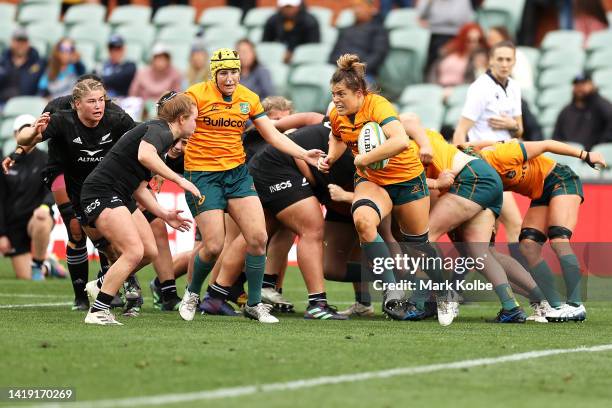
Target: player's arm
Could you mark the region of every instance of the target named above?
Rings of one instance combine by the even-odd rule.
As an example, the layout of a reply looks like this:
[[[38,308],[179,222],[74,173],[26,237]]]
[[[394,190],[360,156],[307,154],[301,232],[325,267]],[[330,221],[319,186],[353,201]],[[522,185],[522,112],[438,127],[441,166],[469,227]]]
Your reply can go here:
[[[152,144],[142,140],[140,143],[138,151],[138,161],[144,166],[154,173],[159,175],[165,179],[173,182],[185,190],[190,192],[196,197],[200,198],[201,194],[197,188],[190,182],[179,175],[169,168],[159,156],[156,147]]]
[[[172,227],[180,231],[188,231],[190,227],[191,221],[180,216],[181,210],[167,210],[161,207],[151,192],[147,188],[147,182],[143,180],[133,194],[133,198],[137,200],[141,205],[157,217],[162,219]]]
[[[384,143],[367,153],[362,155],[358,155],[355,159],[355,165],[359,167],[366,167],[371,164],[380,161],[393,157],[406,150],[409,146],[409,140],[399,120],[392,120],[382,126],[383,131],[387,137],[387,139]]]
[[[584,161],[592,167],[598,164],[604,167],[608,166],[600,152],[589,152],[555,140],[543,140],[545,141],[522,142],[527,160],[538,156],[546,152],[578,158]]]
[[[445,191],[453,185],[454,181],[454,175],[449,169],[444,171],[440,172],[437,179],[429,178],[426,179],[427,185],[429,189],[436,190]]]
[[[294,142],[285,135],[279,132],[267,116],[261,116],[256,119],[253,122],[259,131],[261,135],[266,141],[268,143],[280,151],[291,156],[305,161],[312,166],[316,166],[318,158],[324,153],[319,149],[306,150]]]
[[[467,141],[467,136],[468,132],[473,126],[475,122],[467,118],[462,116],[459,120],[454,132],[452,142],[456,145],[464,145]]]
[[[317,168],[320,172],[324,173],[328,173],[331,167],[342,155],[345,151],[347,147],[345,143],[334,136],[333,132],[330,131],[329,139],[328,154],[320,157],[317,164]]]
[[[17,144],[21,146],[33,146],[42,141],[42,134],[46,129],[49,123],[50,117],[50,112],[44,112],[36,121],[33,126],[25,127],[19,132],[16,138]]]
[[[5,157],[2,162],[2,168],[5,174],[8,174],[9,169],[16,163],[17,163],[27,155],[34,147],[34,145],[30,146],[17,146],[14,152]]]
[[[488,122],[492,129],[499,130],[505,130],[509,131],[512,137],[519,138],[523,135],[523,125],[522,116],[518,116],[512,117],[503,115],[490,118]]]
[[[284,132],[290,129],[299,128],[310,125],[320,124],[325,116],[321,114],[316,112],[304,112],[302,113],[296,113],[285,117],[278,120],[274,122],[274,126],[281,132]]]
[[[328,189],[332,200],[337,202],[341,202],[352,203],[354,197],[354,193],[345,190],[341,187],[335,184],[329,184]]]
[[[419,154],[421,162],[426,165],[432,161],[433,157],[433,149],[424,127],[421,124],[418,115],[411,113],[404,113],[400,115],[400,120],[407,135],[416,142],[419,147]]]

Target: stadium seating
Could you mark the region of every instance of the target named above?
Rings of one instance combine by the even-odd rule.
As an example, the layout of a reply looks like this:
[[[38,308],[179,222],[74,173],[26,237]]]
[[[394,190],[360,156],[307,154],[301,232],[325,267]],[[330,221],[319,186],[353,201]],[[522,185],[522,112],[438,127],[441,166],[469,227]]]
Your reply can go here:
[[[572,88],[570,84],[565,86],[561,86],[548,88],[539,93],[537,100],[537,104],[540,109],[546,109],[552,107],[556,107],[561,108],[567,105],[571,101],[572,97]]]
[[[17,8],[14,4],[8,3],[0,3],[0,26],[14,21],[17,13]]]
[[[594,70],[605,69],[611,66],[612,60],[612,47],[608,48],[602,48],[595,51],[590,55],[587,61],[586,66],[587,70]]]
[[[390,50],[381,68],[379,76],[379,81],[386,95],[394,100],[401,92],[404,87],[411,84],[421,83],[423,79],[423,71],[430,38],[430,34],[429,30],[418,28],[411,29],[393,30],[390,34]]]
[[[187,5],[170,5],[158,9],[153,18],[153,22],[157,27],[168,26],[166,25],[177,26],[187,25],[195,22],[196,9]]]
[[[412,28],[419,27],[418,22],[418,14],[414,8],[398,8],[396,9],[392,9],[386,17],[384,21],[384,27],[388,30],[404,29],[408,29]]]
[[[478,23],[486,30],[491,27],[498,26],[505,26],[512,35],[517,33],[523,13],[523,9],[525,4],[525,0],[514,0],[510,1],[506,0],[485,0],[481,7],[478,11],[477,18]]]
[[[94,44],[97,48],[98,52],[107,46],[107,42],[110,34],[110,28],[105,24],[92,25],[86,24],[77,24],[69,29],[68,36],[76,42],[76,43],[87,42]]]
[[[203,40],[207,47],[209,47],[209,51],[213,51],[213,50],[221,47],[234,48],[237,42],[241,39],[247,37],[247,32],[245,28],[241,26],[236,27],[233,29],[228,31],[225,27],[217,26],[208,26],[204,31]]]
[[[573,79],[581,70],[580,68],[572,67],[563,67],[559,68],[549,69],[540,73],[538,83],[540,89],[567,85],[571,83]]]
[[[444,115],[443,124],[454,128],[457,124],[460,118],[461,118],[461,114],[463,107],[464,106],[458,105],[454,105],[456,106],[449,107]]]
[[[328,64],[314,64],[310,65],[302,65],[298,67],[291,73],[288,92],[290,99],[293,101],[296,111],[306,112],[311,111],[320,112],[324,112],[331,99],[330,92],[329,80],[335,71],[335,66]]]
[[[612,68],[606,68],[600,69],[594,72],[592,77],[594,82],[598,87],[603,88],[608,88],[612,87]]]
[[[47,103],[46,99],[38,96],[17,96],[19,97],[14,97],[8,100],[2,113],[3,121],[9,119],[11,120],[22,114],[30,114],[38,117],[43,110]]]
[[[250,30],[259,27],[263,27],[267,21],[277,10],[273,7],[259,7],[251,9],[247,12],[243,21],[244,25]]]
[[[446,102],[449,107],[454,107],[456,106],[463,107],[467,94],[469,88],[469,84],[465,84],[463,85],[459,85],[454,87]]]
[[[61,8],[59,3],[46,3],[42,4],[36,4],[24,5],[20,10],[18,16],[18,22],[24,25],[30,24],[35,21],[59,21]]]
[[[314,16],[317,20],[319,24],[319,28],[322,29],[325,27],[330,27],[332,22],[333,12],[332,10],[326,7],[316,6],[311,6],[306,10]]]
[[[557,30],[555,31],[551,31],[546,34],[541,45],[542,50],[547,51],[551,49],[564,49],[568,50],[575,49],[582,49],[584,41],[584,34],[578,31],[564,30]]]
[[[339,33],[337,28],[329,26],[320,29],[321,41],[321,43],[327,44],[331,46],[332,49],[335,46]]]
[[[152,11],[150,7],[141,5],[123,5],[115,8],[107,21],[111,26],[128,25],[146,25],[150,23]]]
[[[186,43],[191,44],[195,37],[199,29],[197,25],[184,23],[180,25],[167,25],[163,27],[157,32],[156,41],[167,42],[182,42]]]
[[[327,63],[332,47],[332,45],[321,43],[310,43],[297,46],[294,51],[291,63],[294,66],[305,64],[312,64]]]
[[[550,128],[554,127],[555,123],[562,107],[555,106],[543,110],[538,114],[538,119],[542,127],[546,128]],[[545,132],[545,137],[549,139],[549,138],[553,137],[552,136],[551,132]]]
[[[537,69],[540,57],[540,51],[536,48],[524,46],[520,46],[516,48],[519,50],[525,55],[529,62],[531,66],[534,73],[537,73]]]
[[[289,67],[285,64],[267,64],[265,61],[261,63],[266,66],[270,71],[273,83],[278,94],[281,95],[287,95],[288,89]]]
[[[587,43],[587,50],[590,52],[596,51],[602,49],[608,49],[612,48],[612,30],[603,30],[601,31],[593,32],[589,37]]]
[[[339,13],[335,24],[336,28],[340,29],[352,26],[355,22],[355,17],[354,12],[350,9],[344,9]]]
[[[250,29],[248,33],[248,39],[255,44],[262,42],[264,29],[261,27],[255,27],[251,29]]]
[[[27,26],[27,31],[31,41],[39,41],[45,43],[47,50],[50,50],[58,41],[64,37],[64,25],[55,21],[36,21]]]
[[[81,62],[83,63],[85,67],[87,72],[91,72],[96,68],[97,54],[97,48],[95,44],[87,42],[80,42],[76,44],[76,48],[79,53],[81,58]]]
[[[582,69],[586,60],[586,53],[580,49],[576,50],[572,49],[567,50],[565,49],[553,49],[543,54],[539,60],[539,67],[544,70],[552,68],[568,67],[575,68],[577,72]]]
[[[402,92],[398,100],[400,104],[404,105],[421,104],[419,103],[426,104],[430,103],[433,104],[437,104],[442,103],[443,93],[443,89],[439,85],[433,84],[418,84],[407,86]]]
[[[212,7],[205,10],[201,15],[199,19],[198,24],[205,28],[215,26],[224,27],[229,35],[234,28],[240,26],[240,22],[242,15],[242,11],[240,8],[228,6],[223,6],[221,7]],[[231,30],[227,30],[228,27],[231,27]]]
[[[438,131],[441,129],[444,115],[444,108],[442,104],[431,101],[431,102],[412,103],[401,106],[400,113],[405,113],[409,112],[414,113],[419,117],[421,123],[424,127]],[[456,122],[451,125],[456,125]]]
[[[13,118],[8,118],[10,119],[4,120],[2,121],[0,125],[0,146],[4,144],[8,140],[12,138],[13,138]]]
[[[76,4],[69,8],[66,13],[63,21],[66,26],[70,26],[81,23],[98,24],[103,23],[105,19],[107,11],[105,6],[98,4]]]
[[[144,49],[148,49],[152,47],[155,41],[155,30],[153,26],[149,24],[138,24],[127,24],[118,26],[115,30],[116,33],[122,36],[125,42],[132,43],[139,43]],[[109,36],[106,36],[102,46],[105,46]]]
[[[7,47],[10,43],[12,35],[17,26],[18,25],[12,22],[1,22],[0,25],[0,44],[2,44],[2,46]]]
[[[262,42],[256,45],[256,53],[260,62],[265,65],[269,67],[273,65],[283,64],[283,59],[286,51],[284,45],[280,43],[274,42]]]

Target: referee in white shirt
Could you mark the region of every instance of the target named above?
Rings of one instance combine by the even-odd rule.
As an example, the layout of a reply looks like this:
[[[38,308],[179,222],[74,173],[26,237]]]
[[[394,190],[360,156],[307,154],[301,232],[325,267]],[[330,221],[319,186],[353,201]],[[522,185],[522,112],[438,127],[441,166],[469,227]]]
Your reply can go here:
[[[514,138],[520,138],[523,132],[521,105],[521,91],[519,85],[510,76],[515,64],[516,47],[511,41],[502,41],[492,46],[489,55],[489,70],[470,85],[461,117],[456,127],[453,137],[453,144],[461,144],[470,141],[486,140],[505,141]],[[520,212],[511,192],[505,192],[503,205],[500,218],[506,229],[507,240],[511,243],[517,243],[520,232],[522,221]]]

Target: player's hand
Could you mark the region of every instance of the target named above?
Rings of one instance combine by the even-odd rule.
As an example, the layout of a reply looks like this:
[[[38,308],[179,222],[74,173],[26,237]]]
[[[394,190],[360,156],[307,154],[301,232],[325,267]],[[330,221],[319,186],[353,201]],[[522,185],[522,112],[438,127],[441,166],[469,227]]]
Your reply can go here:
[[[1,236],[0,239],[0,254],[4,255],[10,251],[12,247],[12,245],[8,237],[6,236]]]
[[[519,126],[517,122],[514,118],[507,116],[504,115],[500,116],[493,117],[488,120],[488,123],[491,128],[495,130],[504,130],[515,129]]]
[[[9,169],[15,164],[15,162],[11,157],[7,156],[2,162],[2,167],[4,174],[8,174]]]
[[[443,170],[439,175],[437,179],[437,184],[438,190],[443,191],[447,190],[448,189],[453,185],[454,181],[454,175],[451,171],[447,170]]]
[[[36,121],[33,126],[35,128],[35,132],[36,134],[43,133],[46,129],[50,120],[50,116],[51,116],[49,112],[44,112]]]
[[[359,154],[355,156],[354,160],[354,164],[356,168],[362,172],[362,173],[367,174],[368,163],[367,165],[364,160],[365,156],[364,154]]]
[[[322,150],[316,149],[310,149],[312,150],[307,150],[304,154],[302,158],[308,164],[314,167],[317,167],[319,158],[325,154]]]
[[[427,145],[428,146],[424,146],[420,147],[419,152],[420,160],[424,166],[430,164],[433,159],[433,150],[431,146]]]
[[[352,200],[352,194],[348,192],[341,187],[337,185],[333,184],[329,184],[328,187],[329,192],[332,200],[338,202],[351,202]]]
[[[191,226],[192,220],[184,218],[179,214],[183,212],[182,210],[171,210],[166,212],[164,219],[166,223],[175,229],[182,232],[189,231]]]
[[[155,193],[160,193],[162,188],[162,186],[165,180],[162,176],[158,175],[154,175],[151,180],[150,183],[151,188],[152,188]]]
[[[329,173],[331,166],[328,156],[320,156],[317,162],[317,168],[320,172],[325,173]]]
[[[189,192],[199,199],[201,198],[201,194],[198,188],[192,183],[184,178],[180,178],[178,183],[179,187],[183,188],[184,190]]]
[[[590,159],[591,160],[586,160],[587,158],[584,160],[588,165],[597,170],[600,170],[600,168],[606,168],[607,164],[602,154],[598,152],[588,152],[588,159]]]

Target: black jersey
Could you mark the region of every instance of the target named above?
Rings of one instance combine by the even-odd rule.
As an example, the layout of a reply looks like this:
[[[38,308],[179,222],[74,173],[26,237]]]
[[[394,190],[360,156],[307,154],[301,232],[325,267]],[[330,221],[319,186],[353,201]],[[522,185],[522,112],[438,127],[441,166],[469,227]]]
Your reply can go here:
[[[53,198],[51,194],[42,183],[41,174],[47,160],[47,154],[44,152],[35,148],[29,153],[24,156],[20,161],[10,168],[8,174],[0,173],[0,236],[5,235],[5,228],[10,225],[15,223],[20,220],[29,220],[34,210],[43,203],[52,206],[53,202]]]
[[[174,143],[174,139],[167,122],[160,120],[150,120],[139,125],[125,134],[109,152],[102,163],[88,176],[83,189],[88,196],[93,192],[106,192],[113,191],[125,199],[130,198],[141,182],[150,180],[152,176],[150,170],[141,164],[138,159],[138,153],[140,142],[145,141],[151,144],[156,148],[158,155],[162,158]]]
[[[79,119],[76,110],[60,110],[52,115],[47,128],[43,133],[43,140],[50,140],[49,151],[50,163],[58,163],[64,173],[68,195],[74,203],[80,201],[78,197],[84,180],[102,160],[107,153],[122,135],[135,126],[134,122],[128,114],[123,111],[105,111],[103,118],[95,128],[86,127]]]
[[[349,187],[352,191],[353,178],[355,171],[354,160],[348,149],[331,168],[329,174],[321,173],[316,167],[310,166],[311,171],[315,179],[316,183],[315,189],[326,191],[329,184],[336,184],[345,188]],[[297,130],[288,136],[292,140],[297,144],[307,150],[315,149],[319,149],[327,152],[329,147],[329,137],[330,131],[329,122],[325,121],[323,123],[315,125],[306,126]],[[256,154],[249,163],[249,168],[261,172],[274,171],[274,168],[291,167],[297,168],[293,157],[282,152],[270,145],[266,145]]]

